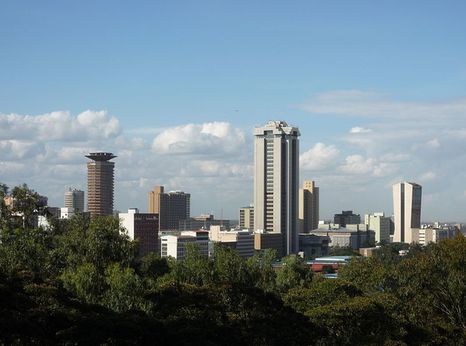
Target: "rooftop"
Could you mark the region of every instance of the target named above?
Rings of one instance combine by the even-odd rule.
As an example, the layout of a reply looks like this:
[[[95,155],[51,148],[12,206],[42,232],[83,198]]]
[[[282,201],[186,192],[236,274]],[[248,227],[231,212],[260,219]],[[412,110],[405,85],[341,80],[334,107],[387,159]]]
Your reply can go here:
[[[90,153],[87,155],[84,156],[95,161],[107,161],[117,157],[117,156],[112,153],[102,152],[93,152],[95,153]]]

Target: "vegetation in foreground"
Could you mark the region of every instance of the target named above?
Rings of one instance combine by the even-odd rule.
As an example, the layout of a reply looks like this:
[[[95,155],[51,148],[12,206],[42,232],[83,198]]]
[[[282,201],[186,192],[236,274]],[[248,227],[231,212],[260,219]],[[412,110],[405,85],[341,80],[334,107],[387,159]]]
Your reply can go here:
[[[331,345],[458,345],[466,344],[466,239],[462,236],[425,247],[411,247],[408,257],[398,257],[396,246],[385,246],[372,258],[356,258],[341,270],[338,279],[332,280],[313,275],[298,257],[286,257],[283,269],[277,272],[272,269],[274,253],[266,252],[244,260],[228,249],[217,246],[213,258],[205,259],[193,247],[184,261],[177,262],[160,258],[155,253],[142,258],[137,257],[137,244],[120,233],[118,220],[112,217],[89,220],[79,216],[59,222],[52,220],[49,228],[32,228],[28,218],[37,211],[38,195],[26,186],[13,188],[12,193],[18,202],[12,210],[4,206],[3,197],[8,191],[6,185],[0,185],[0,342],[7,344],[51,344],[58,343],[87,344],[176,344]],[[25,217],[17,217],[14,213],[22,213]]]

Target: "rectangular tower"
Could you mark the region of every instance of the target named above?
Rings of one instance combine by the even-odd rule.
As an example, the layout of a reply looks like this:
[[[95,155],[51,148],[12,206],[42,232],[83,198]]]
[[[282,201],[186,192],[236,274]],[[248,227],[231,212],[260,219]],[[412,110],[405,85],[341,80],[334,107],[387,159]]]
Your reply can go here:
[[[298,249],[298,195],[299,173],[299,138],[300,134],[298,128],[289,126],[284,121],[270,121],[263,127],[255,128],[254,132],[255,138],[254,158],[255,162],[254,189],[254,230],[269,233],[281,234],[283,243],[283,254],[297,253]]]
[[[421,208],[422,188],[419,184],[408,182],[401,182],[393,185],[393,195],[394,217],[395,230],[393,238],[393,242],[398,242],[409,243],[413,242],[412,229],[416,229],[421,227]]]
[[[76,212],[84,212],[84,191],[79,190],[70,188],[69,190],[65,192],[64,197],[64,207],[67,208],[71,208]]]
[[[88,210],[90,213],[91,217],[102,215],[112,215],[113,211],[114,176],[114,167],[115,163],[108,161],[116,157],[113,153],[98,152],[96,153],[89,153],[86,157],[92,160],[87,163],[87,169],[88,173],[87,178],[88,192],[87,196],[88,200]]]
[[[159,214],[160,230],[178,230],[179,228],[180,221],[190,219],[190,194],[179,191],[171,191],[165,194],[163,186],[156,186],[153,191],[150,191],[148,197],[149,213],[154,213]]]
[[[312,181],[304,181],[303,188],[299,190],[299,218],[302,229],[301,231],[307,233],[310,231],[318,228],[319,216],[319,188],[315,186],[315,182],[311,180]]]
[[[244,207],[240,208],[239,219],[239,227],[242,229],[246,229],[253,230],[254,226],[254,209],[253,205],[248,207]]]

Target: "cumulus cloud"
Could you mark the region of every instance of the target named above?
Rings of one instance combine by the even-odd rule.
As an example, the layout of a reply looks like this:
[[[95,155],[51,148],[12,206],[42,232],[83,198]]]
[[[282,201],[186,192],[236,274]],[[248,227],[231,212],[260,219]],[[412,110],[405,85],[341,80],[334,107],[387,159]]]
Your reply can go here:
[[[231,153],[240,150],[244,145],[246,141],[244,131],[233,127],[230,123],[222,122],[211,122],[202,124],[190,124],[166,129],[153,139],[152,148],[154,152],[164,154],[186,154],[213,155],[227,153]]]
[[[81,141],[105,139],[111,138],[117,136],[120,132],[119,121],[114,117],[109,117],[106,111],[93,111],[89,110],[73,116],[68,112],[64,111],[60,111],[37,115],[0,114],[0,140],[28,140],[51,141]]]
[[[312,148],[300,155],[300,165],[302,169],[307,170],[321,170],[326,168],[332,164],[336,165],[335,160],[339,154],[339,150],[333,145],[326,145],[323,143],[316,143]]]

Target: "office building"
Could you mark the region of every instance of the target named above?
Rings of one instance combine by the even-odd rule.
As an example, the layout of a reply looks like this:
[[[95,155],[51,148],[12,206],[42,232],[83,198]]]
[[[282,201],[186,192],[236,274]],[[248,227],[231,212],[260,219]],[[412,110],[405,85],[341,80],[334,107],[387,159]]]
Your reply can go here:
[[[276,256],[278,259],[284,256],[283,252],[284,248],[283,244],[284,238],[281,233],[272,232],[268,233],[261,232],[257,230],[254,234],[254,249],[258,251],[263,251],[267,249],[271,249],[275,250]]]
[[[112,159],[117,157],[111,153],[101,152],[97,152],[95,153],[90,153],[85,156],[91,160],[87,164],[87,184],[88,188],[87,199],[88,210],[91,216],[113,215],[114,179],[114,167],[115,163],[110,161]]]
[[[158,232],[159,222],[157,214],[149,213],[139,213],[138,208],[130,208],[127,213],[119,213],[120,225],[126,230],[127,234],[131,240],[138,240],[138,255],[142,257],[152,252],[158,252]]]
[[[190,218],[186,220],[181,220],[179,223],[179,231],[200,230],[209,230],[211,226],[221,226],[225,228],[225,229],[229,229],[231,224],[230,220],[216,219],[215,220],[214,215],[210,214],[201,214],[201,215]]]
[[[396,242],[409,243],[413,242],[413,234],[412,229],[416,229],[421,228],[421,209],[422,187],[416,183],[404,182],[393,184],[393,195],[394,217],[395,230],[394,231],[393,241]]]
[[[390,233],[391,221],[389,217],[385,217],[384,213],[374,213],[372,214],[365,214],[365,223],[368,229],[375,232],[375,243],[390,243]]]
[[[299,251],[302,252],[305,258],[313,258],[328,255],[329,251],[329,247],[330,237],[323,235],[321,236],[313,234],[305,233],[299,233]]]
[[[372,246],[375,241],[375,233],[372,231],[367,229],[367,226],[363,224],[347,224],[346,227],[339,227],[339,225],[333,224],[320,224],[318,229],[312,231],[311,234],[322,236],[328,236],[330,240],[329,247],[350,247],[354,249],[358,249],[362,247]]]
[[[223,245],[227,246],[233,249],[237,252],[239,256],[245,258],[252,257],[254,254],[254,234],[246,230],[231,230],[229,231],[225,230],[220,226],[211,226],[209,233],[209,238],[211,242],[219,243]]]
[[[315,182],[311,180],[312,181],[304,181],[303,188],[299,190],[299,220],[301,227],[301,232],[307,233],[312,230],[318,228],[319,220],[319,188],[315,186]]]
[[[190,194],[179,191],[171,191],[165,194],[163,186],[156,186],[153,191],[149,191],[148,199],[149,213],[155,213],[159,215],[159,230],[178,230],[179,228],[180,221],[190,219]]]
[[[349,211],[344,211],[343,210],[341,214],[334,214],[334,224],[338,224],[342,227],[346,227],[347,224],[360,224],[361,222],[361,218],[359,214],[353,214],[353,210],[347,210]]]
[[[66,208],[70,208],[74,209],[75,212],[83,212],[85,211],[84,200],[84,191],[69,188],[69,190],[65,192],[64,197],[64,207]]]
[[[244,207],[240,208],[239,213],[239,228],[242,229],[253,230],[254,228],[254,209],[253,205],[248,207]]]
[[[254,149],[254,164],[255,169],[254,178],[254,231],[260,231],[267,233],[280,234],[282,238],[283,254],[298,253],[298,212],[299,168],[299,139],[300,133],[298,128],[289,126],[285,121],[270,121],[265,126],[254,129],[255,140]]]
[[[185,258],[187,250],[188,245],[192,243],[194,247],[195,245],[202,256],[208,257],[209,243],[209,238],[208,231],[184,231],[177,235],[161,235],[161,248],[160,253],[161,257],[171,257],[178,260],[181,260]]]

